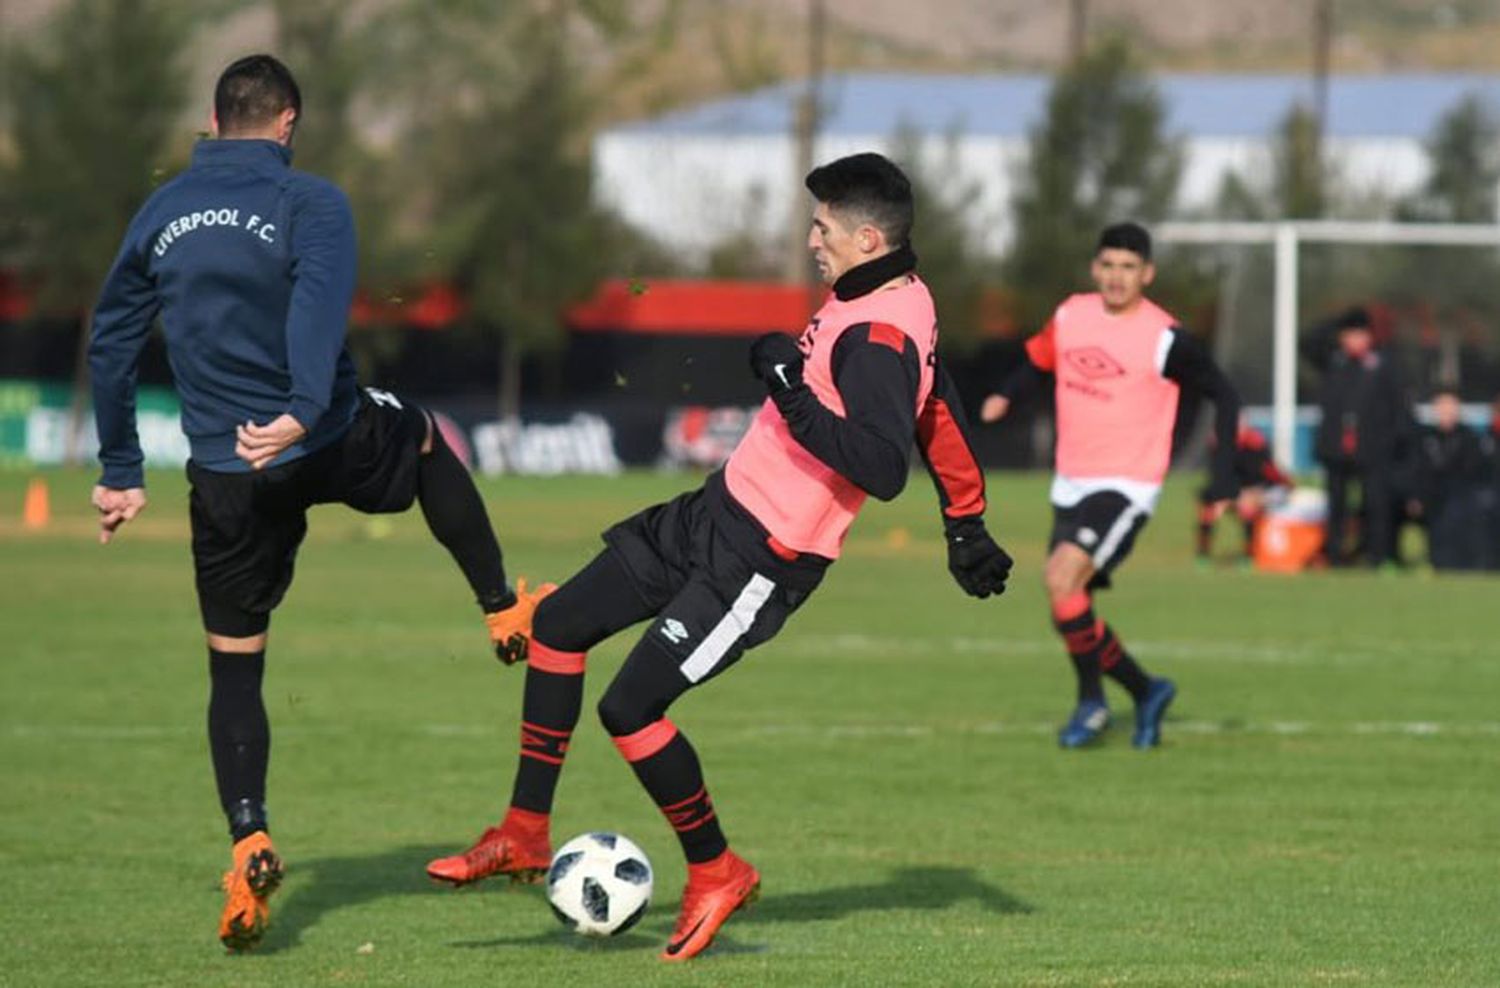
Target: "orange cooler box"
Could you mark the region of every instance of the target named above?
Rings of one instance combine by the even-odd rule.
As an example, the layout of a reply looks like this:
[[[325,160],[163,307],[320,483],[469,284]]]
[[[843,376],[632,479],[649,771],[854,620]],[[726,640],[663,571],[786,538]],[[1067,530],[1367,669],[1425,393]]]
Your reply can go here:
[[[1326,500],[1321,490],[1294,490],[1287,502],[1269,509],[1256,526],[1253,543],[1253,558],[1257,569],[1272,572],[1299,572],[1308,568],[1321,553],[1325,535]]]

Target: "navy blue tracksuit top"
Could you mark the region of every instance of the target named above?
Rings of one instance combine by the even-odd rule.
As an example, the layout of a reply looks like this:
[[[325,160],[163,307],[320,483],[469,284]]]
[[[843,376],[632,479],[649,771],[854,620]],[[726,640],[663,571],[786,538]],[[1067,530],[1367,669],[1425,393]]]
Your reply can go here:
[[[190,167],[154,193],[132,220],[96,308],[89,354],[104,487],[123,489],[143,485],[142,460],[135,420],[136,363],[155,316],[160,314],[193,462],[207,471],[246,472],[251,468],[234,454],[236,425],[251,421],[261,425],[289,412],[308,432],[274,462],[282,464],[338,440],[351,425],[357,403],[355,370],[344,343],[356,272],[356,244],[351,211],[344,193],[328,181],[290,169],[291,150],[268,140],[204,140],[195,147]]]

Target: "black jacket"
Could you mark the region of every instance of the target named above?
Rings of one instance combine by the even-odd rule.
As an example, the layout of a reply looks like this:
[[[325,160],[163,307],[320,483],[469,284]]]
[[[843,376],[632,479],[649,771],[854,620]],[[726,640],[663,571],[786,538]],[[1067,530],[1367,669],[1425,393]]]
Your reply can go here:
[[[352,215],[345,195],[330,182],[290,168],[290,149],[265,139],[202,140],[194,149],[191,166],[152,195],[133,219],[95,310],[90,362],[104,485],[115,488],[139,487],[143,480],[135,417],[136,362],[159,311],[193,462],[210,471],[241,472],[251,468],[235,454],[236,427],[250,420],[262,425],[287,412],[306,428],[307,436],[282,454],[277,463],[303,456],[343,437],[357,407],[355,368],[344,344],[355,280],[356,246]]]
[[[1467,427],[1460,425],[1448,432],[1433,426],[1424,427],[1419,431],[1415,445],[1417,473],[1416,495],[1428,513],[1435,513],[1452,497],[1478,488],[1484,480],[1485,467],[1479,434]]]
[[[1412,421],[1404,389],[1392,361],[1381,350],[1373,350],[1362,358],[1352,358],[1337,344],[1337,325],[1317,328],[1304,340],[1301,348],[1305,358],[1322,373],[1321,402],[1322,417],[1315,438],[1315,454],[1320,463],[1336,467],[1388,467],[1398,459],[1403,444],[1411,437]]]

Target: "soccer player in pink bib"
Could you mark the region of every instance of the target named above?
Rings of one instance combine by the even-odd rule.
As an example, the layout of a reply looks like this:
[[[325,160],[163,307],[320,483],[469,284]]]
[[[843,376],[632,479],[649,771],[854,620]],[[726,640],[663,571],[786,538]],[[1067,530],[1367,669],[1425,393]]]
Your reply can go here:
[[[936,355],[937,324],[931,295],[917,274],[910,239],[914,213],[910,183],[897,167],[880,155],[865,153],[816,168],[805,181],[817,202],[808,244],[832,294],[798,339],[774,332],[754,341],[749,366],[768,391],[766,401],[723,470],[711,474],[702,487],[628,518],[603,533],[606,549],[543,602],[535,614],[523,702],[520,760],[506,817],[467,851],[429,863],[429,875],[459,885],[497,874],[532,880],[549,867],[552,798],[581,709],[586,653],[606,638],[643,620],[651,620],[599,702],[600,720],[681,842],[689,875],[678,920],[662,959],[684,961],[706,948],[729,916],[758,893],[760,873],[729,848],[694,747],[665,713],[681,694],[721,674],[748,650],[770,639],[817,588],[866,498],[893,499],[906,485],[911,447],[920,449],[940,496],[951,573],[966,592],[980,598],[1003,592],[1012,560],[986,533],[984,481],[965,434],[961,410]]]
[[[1162,720],[1177,691],[1172,680],[1148,675],[1109,625],[1095,615],[1092,591],[1105,588],[1154,509],[1168,467],[1181,386],[1201,392],[1215,402],[1217,441],[1207,499],[1220,513],[1239,491],[1232,464],[1240,402],[1233,387],[1202,347],[1173,316],[1143,295],[1155,277],[1149,233],[1136,223],[1120,223],[1102,231],[1090,270],[1097,292],[1071,295],[1059,305],[1043,329],[1025,343],[1026,359],[981,406],[981,419],[988,423],[1004,418],[1013,400],[1051,375],[1055,380],[1056,433],[1055,476],[1051,491],[1054,519],[1044,577],[1054,623],[1077,674],[1077,705],[1058,735],[1063,748],[1079,748],[1096,741],[1111,720],[1101,678],[1106,674],[1127,690],[1135,704],[1134,746],[1145,750],[1159,745]]]

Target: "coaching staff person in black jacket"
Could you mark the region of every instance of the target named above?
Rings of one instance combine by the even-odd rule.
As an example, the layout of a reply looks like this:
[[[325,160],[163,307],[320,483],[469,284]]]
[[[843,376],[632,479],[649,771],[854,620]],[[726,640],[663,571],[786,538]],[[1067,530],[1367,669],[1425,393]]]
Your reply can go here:
[[[207,727],[218,790],[234,844],[219,937],[230,950],[246,949],[261,939],[268,917],[267,898],[279,882],[282,866],[267,834],[265,791],[270,732],[260,691],[269,618],[288,587],[311,504],[338,502],[368,513],[404,511],[417,499],[435,536],[449,550],[472,586],[502,660],[524,658],[537,595],[508,588],[497,541],[472,480],[424,410],[386,392],[359,390],[344,340],[355,281],[356,236],[346,196],[330,182],[290,169],[291,145],[301,108],[299,89],[286,67],[270,56],[256,54],[229,65],[215,86],[213,138],[197,145],[189,169],[160,188],[133,219],[97,305],[90,357],[103,474],[93,494],[104,542],[146,506],[141,452],[135,425],[136,362],[151,325],[160,314],[190,447],[190,514],[197,591],[208,644],[211,688]]]
[[[1376,567],[1392,556],[1393,477],[1402,445],[1409,437],[1411,420],[1406,398],[1391,360],[1375,347],[1367,311],[1353,307],[1334,320],[1314,328],[1301,343],[1304,357],[1322,374],[1321,417],[1314,451],[1326,474],[1328,505],[1325,553],[1331,566],[1345,564],[1344,543],[1351,482],[1357,482],[1361,491],[1361,538],[1368,564]]]

